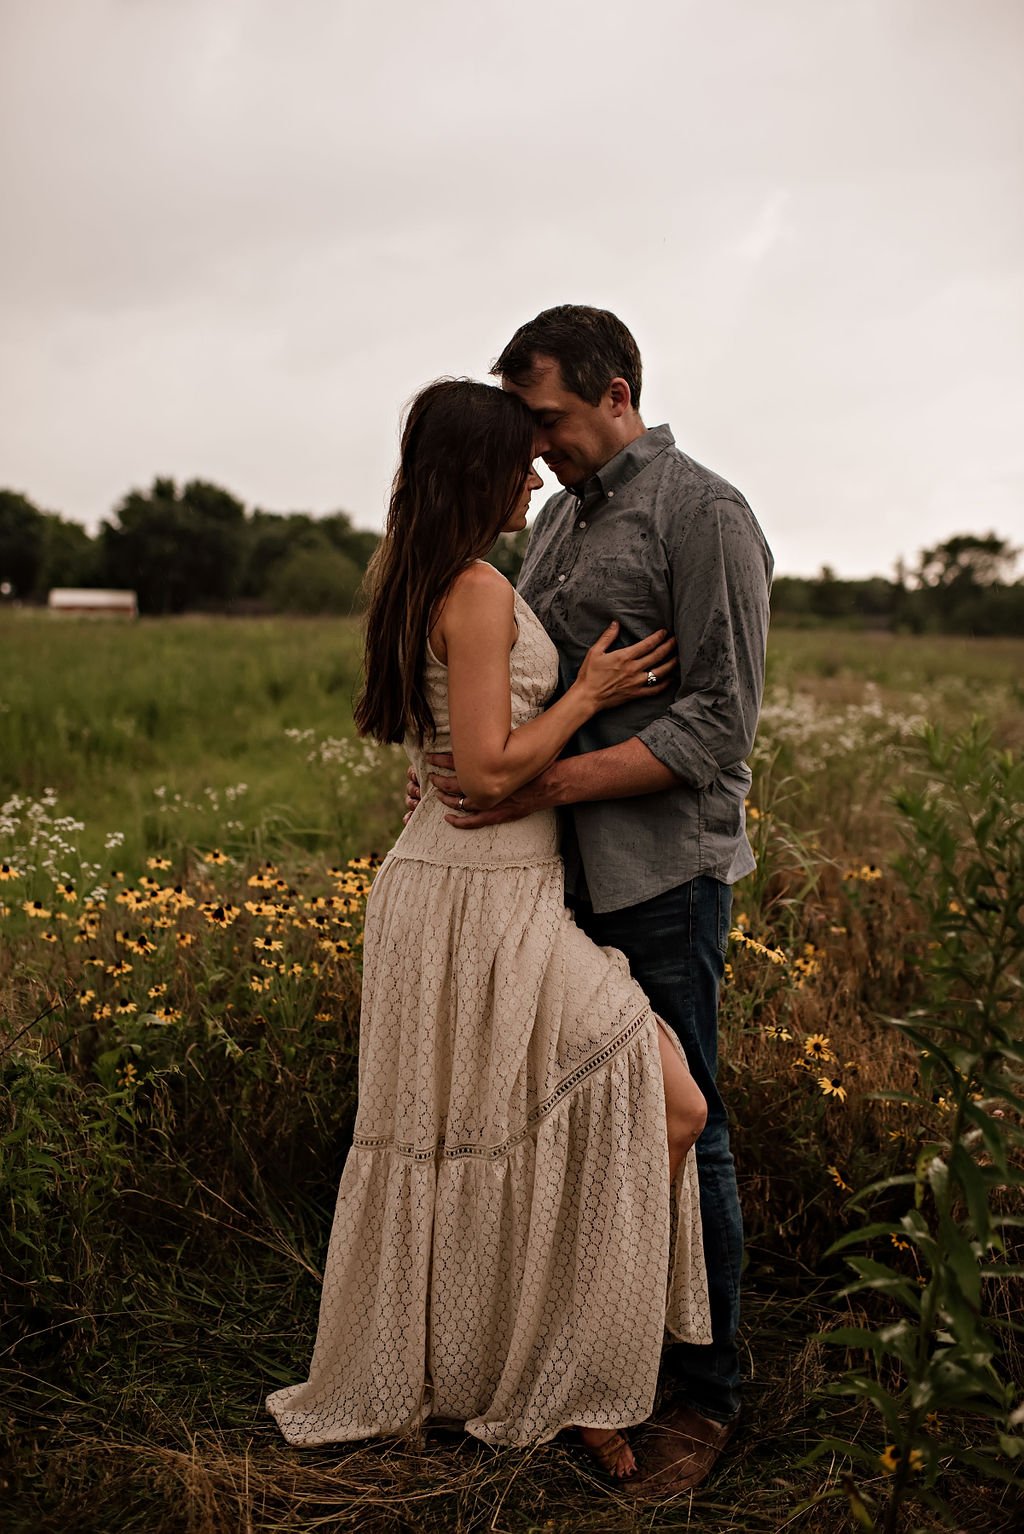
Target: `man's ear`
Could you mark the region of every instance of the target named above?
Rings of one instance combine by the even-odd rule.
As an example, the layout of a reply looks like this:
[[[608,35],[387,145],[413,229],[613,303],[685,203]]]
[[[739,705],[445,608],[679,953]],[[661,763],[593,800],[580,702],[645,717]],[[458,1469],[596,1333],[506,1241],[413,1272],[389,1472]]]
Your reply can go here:
[[[618,418],[627,412],[632,406],[631,392],[629,384],[624,378],[616,377],[611,380],[605,395],[609,401],[612,416]]]

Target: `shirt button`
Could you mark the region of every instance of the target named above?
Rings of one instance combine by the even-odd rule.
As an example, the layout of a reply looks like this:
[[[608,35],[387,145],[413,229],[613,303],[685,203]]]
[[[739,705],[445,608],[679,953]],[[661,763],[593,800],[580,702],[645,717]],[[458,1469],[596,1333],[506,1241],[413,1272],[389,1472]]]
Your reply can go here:
[[[608,491],[606,495],[606,499],[611,499],[614,495],[615,491]]]
[[[579,530],[585,529],[587,525],[586,521],[581,519],[578,523]]]
[[[560,573],[558,576],[558,580],[560,583],[565,581],[566,577],[564,573]]]

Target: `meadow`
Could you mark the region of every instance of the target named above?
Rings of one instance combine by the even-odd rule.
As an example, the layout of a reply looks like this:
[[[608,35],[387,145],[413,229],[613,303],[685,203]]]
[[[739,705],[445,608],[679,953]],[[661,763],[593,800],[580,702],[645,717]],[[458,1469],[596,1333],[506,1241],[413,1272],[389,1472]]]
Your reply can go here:
[[[718,1475],[691,1497],[637,1510],[602,1488],[569,1444],[498,1454],[453,1437],[299,1452],[285,1447],[261,1407],[267,1390],[301,1377],[315,1325],[319,1269],[354,1107],[362,913],[375,862],[400,829],[405,756],[356,741],[350,717],[360,649],[357,625],[340,620],[153,620],[130,626],[0,615],[0,1091],[3,1305],[0,1510],[5,1530],[209,1534],[297,1530],[740,1530],[953,1529],[999,1534],[1020,1526],[1022,1256],[1012,1220],[1021,1218],[1014,1049],[1019,1045],[1024,641],[921,638],[815,630],[774,632],[748,817],[759,870],[738,887],[722,1015],[722,1080],[732,1110],[748,1252],[743,1341],[748,1378],[744,1429]],[[919,1353],[895,1356],[866,1340],[909,1318]],[[934,1168],[961,1169],[965,1198],[949,1197]],[[831,1249],[870,1221],[859,1258]],[[933,1042],[943,1026],[960,1030],[946,1052]]]

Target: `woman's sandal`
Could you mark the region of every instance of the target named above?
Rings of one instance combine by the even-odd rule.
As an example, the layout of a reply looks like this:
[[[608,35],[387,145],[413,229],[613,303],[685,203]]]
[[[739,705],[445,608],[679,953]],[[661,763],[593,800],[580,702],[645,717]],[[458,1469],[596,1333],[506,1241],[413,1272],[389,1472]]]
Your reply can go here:
[[[578,1441],[587,1455],[613,1484],[618,1485],[632,1478],[636,1473],[636,1467],[622,1474],[616,1473],[615,1466],[623,1451],[632,1452],[632,1447],[623,1433],[615,1430],[599,1444],[589,1443],[580,1436]]]

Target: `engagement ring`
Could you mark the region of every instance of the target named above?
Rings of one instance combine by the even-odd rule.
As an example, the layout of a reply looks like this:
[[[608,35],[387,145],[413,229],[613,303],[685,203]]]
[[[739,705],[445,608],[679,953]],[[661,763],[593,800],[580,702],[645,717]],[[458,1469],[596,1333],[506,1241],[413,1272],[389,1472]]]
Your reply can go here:
[[[646,681],[646,685],[650,687],[658,685],[658,678],[656,674],[653,670],[647,672]]]

